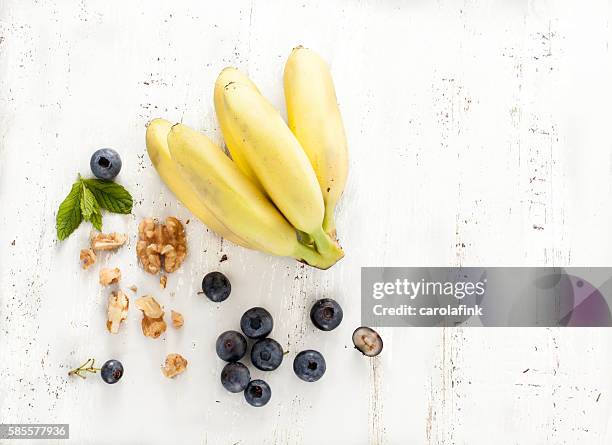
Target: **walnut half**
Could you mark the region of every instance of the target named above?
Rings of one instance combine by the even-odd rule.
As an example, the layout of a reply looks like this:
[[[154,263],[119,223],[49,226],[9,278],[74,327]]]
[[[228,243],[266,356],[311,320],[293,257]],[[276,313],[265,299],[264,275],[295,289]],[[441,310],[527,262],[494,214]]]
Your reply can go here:
[[[136,249],[138,258],[145,271],[152,274],[157,274],[162,268],[165,272],[169,273],[173,272],[179,268],[186,257],[187,251],[187,247],[185,231],[181,222],[176,217],[168,217],[164,224],[157,222],[151,218],[146,218],[140,223],[138,228],[139,238]]]
[[[126,294],[119,290],[119,291],[111,293],[108,300],[107,315],[107,328],[109,332],[114,334],[118,333],[121,322],[127,318],[127,316],[129,305],[129,300]]]
[[[165,376],[169,378],[173,378],[186,370],[188,363],[186,359],[179,354],[174,353],[172,354],[168,354],[165,361],[164,367],[162,367],[162,371]]]
[[[165,332],[167,327],[166,323],[163,319],[164,313],[163,309],[155,299],[151,296],[146,295],[136,300],[136,305],[143,313],[143,318],[141,324],[143,334],[148,337],[157,338],[164,332]]]

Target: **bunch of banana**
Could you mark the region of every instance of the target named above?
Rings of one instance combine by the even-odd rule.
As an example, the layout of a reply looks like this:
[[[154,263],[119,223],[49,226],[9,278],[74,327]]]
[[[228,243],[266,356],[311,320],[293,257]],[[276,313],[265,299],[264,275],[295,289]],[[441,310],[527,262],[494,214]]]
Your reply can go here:
[[[322,269],[330,267],[345,255],[336,241],[334,209],[346,182],[347,168],[346,140],[329,70],[323,60],[313,52],[300,47],[293,50],[285,70],[285,85],[289,122],[289,128],[278,112],[261,94],[247,77],[234,68],[226,68],[220,74],[215,84],[214,101],[218,119],[231,159],[206,136],[181,124],[173,125],[164,119],[154,119],[147,127],[146,142],[149,155],[161,178],[186,207],[215,232],[239,245],[281,256],[290,256]]]

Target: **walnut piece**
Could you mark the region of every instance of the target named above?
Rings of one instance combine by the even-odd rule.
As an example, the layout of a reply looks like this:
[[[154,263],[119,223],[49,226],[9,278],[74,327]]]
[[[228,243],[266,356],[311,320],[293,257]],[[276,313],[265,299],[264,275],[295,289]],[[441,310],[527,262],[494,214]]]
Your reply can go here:
[[[100,270],[99,276],[99,280],[101,285],[106,286],[112,284],[116,284],[120,281],[121,277],[121,272],[119,268],[113,268],[115,269],[108,268],[104,268]]]
[[[177,329],[182,327],[184,323],[184,319],[182,314],[176,311],[172,310],[171,311],[171,318],[173,327]]]
[[[115,250],[122,246],[127,240],[127,235],[114,232],[109,234],[99,233],[96,234],[91,237],[91,246],[94,251],[102,251]]]
[[[144,296],[136,300],[136,305],[138,309],[142,311],[144,315],[150,318],[158,318],[163,317],[164,313],[163,309],[155,299],[154,297],[147,295]]]
[[[133,292],[136,293],[138,289],[136,285],[132,285],[128,288]]]
[[[187,245],[185,231],[181,222],[176,217],[167,217],[164,225],[151,218],[145,218],[138,226],[139,238],[136,248],[138,258],[145,271],[156,275],[162,268],[165,272],[169,273],[173,272],[179,268],[186,257],[187,251]]]
[[[91,249],[82,249],[80,252],[80,260],[82,263],[82,268],[86,270],[96,262],[96,256],[93,250]]]
[[[109,332],[114,334],[118,333],[121,322],[127,318],[129,304],[129,300],[126,294],[120,290],[116,292],[112,292],[108,299],[107,318],[107,328]]]
[[[161,275],[160,280],[160,287],[163,289],[165,289],[167,284],[167,276],[165,275]]]
[[[173,353],[174,354],[169,354],[166,358],[164,366],[162,369],[164,375],[169,378],[173,378],[186,370],[188,363],[186,359],[179,354]]]
[[[146,337],[157,338],[164,332],[165,332],[167,327],[166,323],[163,319],[164,313],[163,309],[155,299],[151,296],[146,295],[136,300],[136,305],[143,313],[143,317],[141,325],[143,333]]]

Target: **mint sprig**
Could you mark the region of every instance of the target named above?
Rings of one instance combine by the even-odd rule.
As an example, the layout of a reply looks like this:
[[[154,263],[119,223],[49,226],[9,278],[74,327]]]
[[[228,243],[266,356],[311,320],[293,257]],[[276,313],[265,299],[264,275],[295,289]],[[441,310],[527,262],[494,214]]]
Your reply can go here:
[[[56,222],[57,235],[59,240],[64,240],[78,227],[83,220],[90,221],[96,230],[102,230],[102,220],[101,207],[113,213],[127,214],[131,212],[133,203],[132,197],[126,189],[117,183],[96,179],[83,179],[80,175],[73,185],[68,195],[60,205],[57,213]]]

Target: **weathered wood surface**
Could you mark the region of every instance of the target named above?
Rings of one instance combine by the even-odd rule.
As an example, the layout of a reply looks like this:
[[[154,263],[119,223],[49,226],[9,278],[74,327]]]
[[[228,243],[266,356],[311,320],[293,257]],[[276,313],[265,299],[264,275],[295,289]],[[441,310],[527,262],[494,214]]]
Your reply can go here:
[[[377,360],[366,361],[351,349],[350,333],[359,323],[359,272],[364,265],[608,265],[612,263],[612,165],[609,105],[611,101],[610,3],[606,1],[359,1],[265,2],[61,1],[3,0],[0,13],[0,422],[70,422],[72,442],[84,444],[491,444],[603,444],[612,442],[612,331],[604,329],[384,329],[385,351]],[[286,56],[297,43],[317,49],[331,64],[350,142],[350,179],[337,219],[347,257],[330,271],[316,271],[289,261],[238,248],[212,234],[193,218],[188,226],[190,257],[180,272],[170,276],[166,291],[138,268],[134,250],[137,223],[143,216],[190,216],[158,179],[143,147],[145,122],[158,116],[192,125],[221,141],[212,106],[212,86],[219,69],[231,64],[246,71],[278,108],[283,108],[281,75]],[[119,180],[133,192],[136,202],[132,216],[105,216],[105,228],[130,233],[130,245],[119,253],[102,256],[101,265],[121,267],[124,287],[132,284],[185,314],[185,327],[155,341],[142,336],[135,307],[117,337],[104,332],[106,290],[97,283],[97,267],[85,273],[79,269],[78,254],[90,232],[86,224],[61,245],[55,240],[54,213],[78,171],[87,175],[90,152],[105,145],[119,149],[125,164]],[[237,327],[240,314],[250,306],[265,305],[276,317],[274,336],[291,352],[280,370],[265,376],[274,391],[268,407],[256,410],[222,389],[218,377],[223,364],[215,357],[213,341],[222,330]],[[95,377],[83,381],[66,378],[68,369],[89,357],[121,359],[127,369],[123,382],[110,388]],[[319,348],[327,357],[328,373],[318,384],[302,383],[293,375],[289,360],[302,348]],[[331,334],[314,330],[306,313],[312,302],[323,295],[338,299],[345,309],[345,322]],[[196,295],[203,273],[216,269],[226,272],[235,288],[229,301],[217,306]],[[164,378],[158,368],[168,352],[181,352],[190,362],[188,371],[173,382]]]

